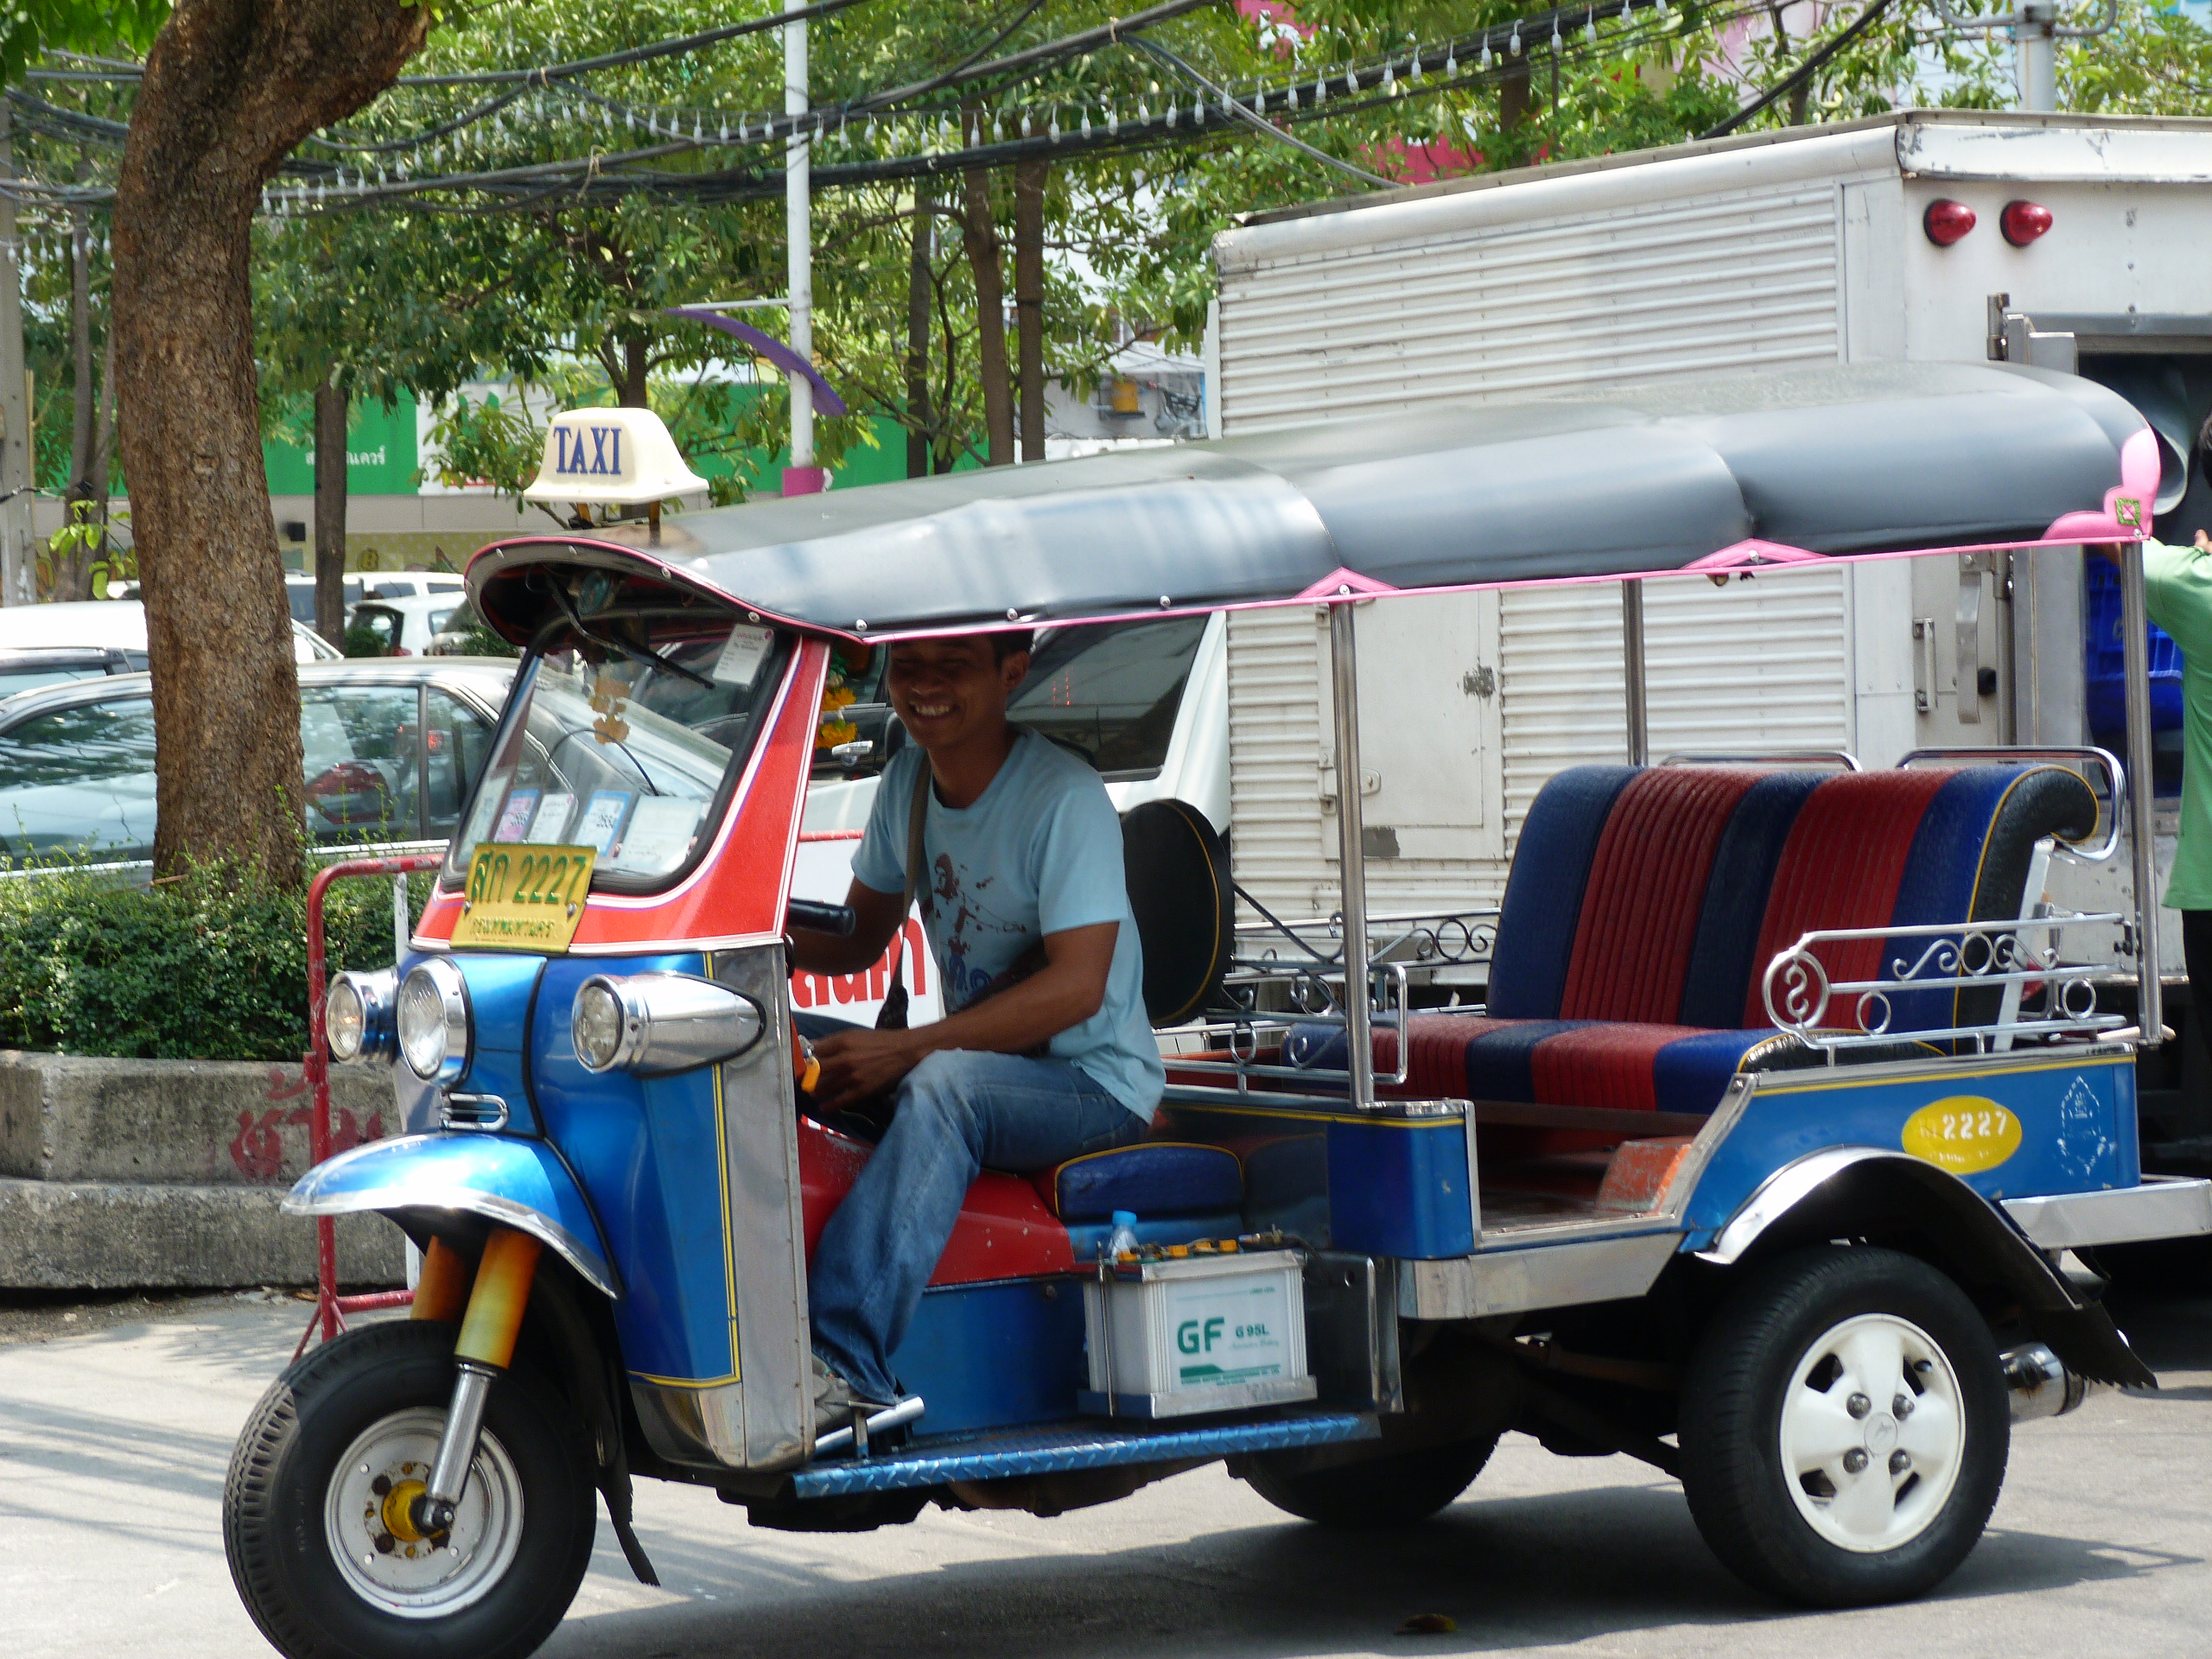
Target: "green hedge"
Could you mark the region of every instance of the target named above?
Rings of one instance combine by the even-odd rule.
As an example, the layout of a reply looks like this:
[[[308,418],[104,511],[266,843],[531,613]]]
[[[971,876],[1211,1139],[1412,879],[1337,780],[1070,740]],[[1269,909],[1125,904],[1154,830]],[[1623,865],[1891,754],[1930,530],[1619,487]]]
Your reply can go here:
[[[124,886],[112,878],[66,867],[0,881],[0,1046],[122,1058],[296,1060],[308,1044],[304,892],[273,891],[219,872],[199,872],[152,887]],[[336,883],[326,907],[329,959],[334,968],[384,968],[393,961],[390,882],[366,880]],[[429,878],[414,878],[418,914]]]

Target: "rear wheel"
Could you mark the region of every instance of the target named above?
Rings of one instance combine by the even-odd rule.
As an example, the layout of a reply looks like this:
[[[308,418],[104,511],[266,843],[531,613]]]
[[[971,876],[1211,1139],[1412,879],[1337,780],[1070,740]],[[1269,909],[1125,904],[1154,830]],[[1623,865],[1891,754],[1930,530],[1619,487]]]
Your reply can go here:
[[[1414,1524],[1446,1507],[1474,1481],[1496,1446],[1497,1435],[1488,1438],[1390,1453],[1354,1463],[1291,1472],[1299,1453],[1260,1453],[1243,1460],[1240,1471],[1255,1491],[1278,1508],[1305,1519],[1344,1529],[1370,1529]]]
[[[597,1516],[586,1435],[560,1399],[525,1371],[507,1374],[493,1387],[478,1451],[453,1528],[432,1538],[416,1533],[409,1510],[430,1473],[454,1377],[452,1325],[409,1322],[375,1325],[347,1334],[295,1364],[266,1392],[235,1447],[225,1494],[225,1544],[235,1585],[263,1634],[290,1659],[513,1659],[537,1648],[563,1618],[588,1565]]]
[[[1919,1260],[1883,1249],[1827,1248],[1784,1256],[1754,1274],[1723,1306],[1701,1338],[1685,1379],[1680,1433],[1684,1489],[1700,1530],[1726,1567],[1758,1589],[1812,1605],[1844,1606],[1904,1599],[1922,1593],[1950,1574],[1980,1540],[2001,1486],[2009,1450],[2009,1411],[1995,1344],[1978,1311],[1952,1281]]]

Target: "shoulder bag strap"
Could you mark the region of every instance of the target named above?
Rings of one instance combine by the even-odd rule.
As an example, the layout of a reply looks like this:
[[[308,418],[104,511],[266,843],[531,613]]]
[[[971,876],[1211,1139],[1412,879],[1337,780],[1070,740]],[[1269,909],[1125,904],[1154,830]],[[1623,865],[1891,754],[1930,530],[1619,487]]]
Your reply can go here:
[[[926,912],[929,905],[928,889],[919,880],[925,857],[924,841],[926,810],[932,778],[927,754],[922,757],[911,798],[905,866],[905,888],[893,947],[892,977],[876,1022],[877,1029],[905,1029],[907,1026],[908,995],[904,979],[904,961],[906,951],[905,925],[913,908],[918,889]]]

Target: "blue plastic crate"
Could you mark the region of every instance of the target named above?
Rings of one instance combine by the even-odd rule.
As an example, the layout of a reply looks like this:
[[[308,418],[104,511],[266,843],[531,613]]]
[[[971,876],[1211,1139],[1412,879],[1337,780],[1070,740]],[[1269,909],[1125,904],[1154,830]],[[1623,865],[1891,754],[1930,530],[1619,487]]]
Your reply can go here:
[[[2093,734],[2114,736],[2125,731],[2125,643],[2121,628],[2122,601],[2119,573],[2105,558],[2092,556],[2085,557],[2085,690],[2088,724]],[[2183,721],[2183,656],[2177,644],[2153,624],[2150,626],[2149,674],[2153,731],[2180,729]]]

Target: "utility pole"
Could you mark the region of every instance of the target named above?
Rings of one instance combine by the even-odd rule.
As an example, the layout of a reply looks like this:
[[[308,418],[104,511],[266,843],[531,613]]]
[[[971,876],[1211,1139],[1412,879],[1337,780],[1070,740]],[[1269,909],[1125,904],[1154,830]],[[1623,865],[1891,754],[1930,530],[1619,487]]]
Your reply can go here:
[[[2056,0],[2021,0],[2015,10],[1999,14],[1961,15],[1953,10],[1948,0],[1934,0],[1935,9],[1948,28],[1961,32],[1992,33],[1999,29],[2010,30],[2016,46],[2018,81],[2022,110],[2033,112],[2056,112],[2058,106],[2056,82],[2056,42],[2060,40],[2077,41],[2098,37],[2116,26],[2118,0],[2106,0],[2101,18],[2087,26],[2058,25]]]
[[[35,598],[30,485],[33,480],[29,403],[21,304],[21,270],[16,202],[12,196],[0,195],[0,605],[29,604]],[[9,104],[0,95],[0,181],[14,182]]]
[[[2031,111],[2055,111],[2056,108],[2055,35],[2056,10],[2054,0],[2027,0],[2019,6],[2012,32],[2017,49],[2018,74],[2023,109]]]
[[[790,346],[801,359],[811,362],[810,185],[810,143],[799,124],[809,111],[807,23],[802,19],[785,25],[785,111],[794,119],[786,143],[786,203]],[[789,496],[817,493],[825,488],[826,476],[816,461],[812,385],[804,375],[788,374],[791,431],[790,463],[783,473],[782,494]],[[786,12],[802,10],[807,0],[784,0]]]

